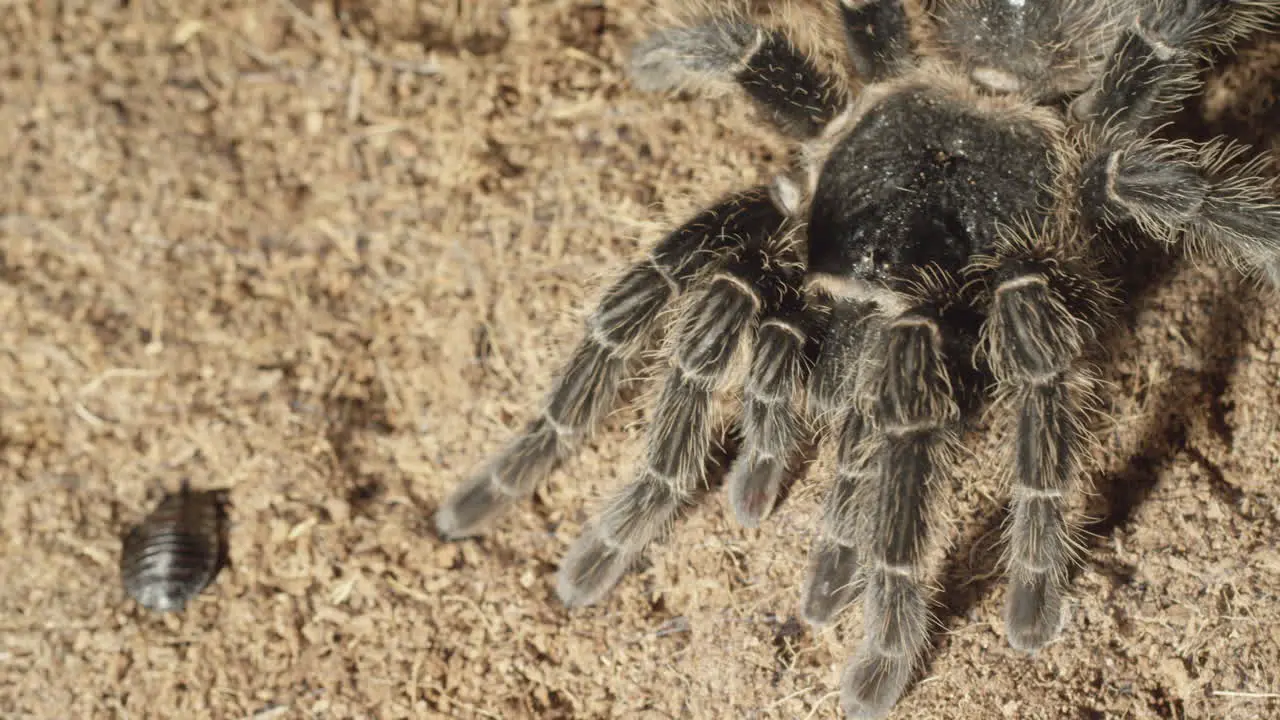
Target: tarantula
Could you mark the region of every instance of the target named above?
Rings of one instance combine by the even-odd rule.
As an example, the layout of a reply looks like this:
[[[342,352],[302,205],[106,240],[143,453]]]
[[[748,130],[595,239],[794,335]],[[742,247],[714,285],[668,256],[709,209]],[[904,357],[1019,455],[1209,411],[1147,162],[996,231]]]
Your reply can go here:
[[[672,328],[662,352],[670,363],[647,429],[647,451],[633,481],[616,492],[573,545],[558,571],[558,595],[568,606],[598,602],[705,482],[719,397],[735,390],[741,447],[727,479],[733,513],[751,527],[769,514],[810,427],[829,433],[836,443],[837,469],[815,535],[800,605],[809,622],[826,623],[860,594],[865,634],[842,679],[842,707],[849,716],[880,716],[894,707],[929,642],[929,566],[936,492],[953,469],[962,430],[989,394],[1011,426],[1006,468],[1011,500],[1004,555],[1009,584],[1005,625],[1012,646],[1035,651],[1060,631],[1069,568],[1078,552],[1071,503],[1093,441],[1096,373],[1090,360],[1117,305],[1107,262],[1118,240],[1139,233],[1156,246],[1182,246],[1280,282],[1280,208],[1260,160],[1242,162],[1239,146],[1160,139],[1155,133],[1197,86],[1201,58],[1280,16],[1280,0],[941,0],[919,17],[899,0],[838,0],[856,84],[831,74],[782,33],[728,14],[657,32],[635,48],[634,82],[643,89],[739,87],[778,130],[799,141],[794,166],[769,185],[732,194],[671,232],[606,291],[537,418],[503,451],[460,486],[435,516],[444,537],[466,537],[537,487],[605,417],[660,325]]]

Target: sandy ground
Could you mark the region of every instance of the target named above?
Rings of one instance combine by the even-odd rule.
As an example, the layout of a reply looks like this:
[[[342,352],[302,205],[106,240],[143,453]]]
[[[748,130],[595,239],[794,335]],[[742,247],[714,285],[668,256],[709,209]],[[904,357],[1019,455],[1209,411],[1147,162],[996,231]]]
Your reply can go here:
[[[782,164],[784,147],[732,97],[712,101],[648,96],[631,90],[622,71],[628,47],[657,16],[636,3],[243,0],[0,2],[0,550],[0,715],[7,718],[836,717],[835,678],[858,637],[858,610],[837,628],[816,634],[795,619],[808,535],[822,485],[816,472],[760,531],[737,528],[717,495],[695,511],[602,606],[569,614],[553,600],[553,568],[599,494],[624,482],[639,441],[636,411],[621,412],[572,465],[484,540],[442,545],[431,533],[429,516],[450,487],[527,419],[578,330],[593,291],[669,222],[730,189],[761,182]],[[1269,297],[1217,267],[1181,268],[1139,305],[1107,373],[1115,422],[1090,509],[1098,519],[1064,636],[1032,659],[1009,649],[1000,622],[1004,585],[994,570],[1002,494],[982,469],[1001,438],[975,432],[973,461],[956,481],[954,548],[940,579],[937,646],[898,718],[1255,718],[1280,716],[1280,329]],[[157,617],[126,600],[116,574],[121,534],[181,479],[231,492],[230,565],[186,613]],[[1280,126],[1275,96],[1280,41],[1261,41],[1212,81],[1203,114],[1249,142],[1271,142],[1255,128]]]

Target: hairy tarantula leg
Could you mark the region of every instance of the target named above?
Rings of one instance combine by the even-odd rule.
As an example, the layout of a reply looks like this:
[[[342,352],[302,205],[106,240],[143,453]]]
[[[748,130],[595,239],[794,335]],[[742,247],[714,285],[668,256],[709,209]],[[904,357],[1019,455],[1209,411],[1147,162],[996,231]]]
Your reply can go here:
[[[770,122],[785,134],[801,138],[815,138],[847,103],[846,94],[837,80],[821,70],[782,33],[726,18],[717,18],[698,25],[660,30],[637,45],[632,54],[631,69],[634,85],[643,90],[667,90],[700,85],[712,90],[736,83],[748,94]]]
[[[440,535],[452,539],[476,534],[484,524],[516,501],[529,495],[574,449],[578,441],[592,432],[615,404],[622,378],[651,335],[660,312],[697,274],[722,253],[758,237],[773,235],[785,220],[763,187],[738,193],[701,212],[657,244],[648,258],[631,267],[607,292],[586,323],[588,330],[549,394],[542,411],[508,447],[463,483],[437,512],[435,520]]]
[[[1080,361],[1091,322],[1097,322],[1104,291],[1080,268],[1067,268],[1057,261],[1036,257],[1029,242],[1004,246],[1002,256],[994,265],[996,284],[989,317],[983,328],[983,346],[997,383],[997,396],[1010,410],[1015,423],[1011,463],[1012,501],[1010,521],[1006,528],[1006,558],[1010,585],[1005,618],[1009,643],[1020,650],[1035,651],[1059,633],[1069,568],[1078,553],[1067,514],[1070,497],[1084,469],[1089,439],[1086,420],[1094,403],[1092,370]]]
[[[787,288],[775,275],[767,249],[761,244],[742,249],[708,278],[705,288],[692,302],[680,322],[668,375],[653,411],[644,463],[633,481],[619,490],[608,502],[596,520],[571,547],[561,565],[558,577],[558,595],[567,606],[593,604],[611,589],[646,546],[668,528],[678,510],[687,503],[704,479],[711,447],[712,400],[723,384],[745,341],[751,336],[759,314],[777,306]]]
[[[875,333],[875,303],[841,300],[833,303],[832,316],[810,384],[811,413],[823,425],[839,419],[836,478],[826,497],[823,514],[809,554],[809,569],[803,586],[801,606],[804,618],[814,626],[827,623],[860,592],[863,578],[859,574],[861,563],[858,548],[860,542],[858,493],[867,480],[868,468],[865,457],[859,454],[865,426],[862,411],[851,403],[858,378],[858,361],[870,334]]]
[[[809,554],[809,565],[802,591],[801,612],[806,621],[815,626],[825,625],[861,593],[865,581],[859,547],[859,494],[870,479],[867,458],[859,453],[865,434],[864,418],[859,410],[850,407],[839,430],[836,478],[824,502],[824,511]]]
[[[858,364],[866,343],[866,337],[877,311],[876,302],[832,297],[824,291],[810,287],[810,304],[819,304],[829,308],[829,319],[818,339],[821,349],[810,377],[807,413],[822,427],[829,424],[838,426],[851,405],[859,368]]]
[[[1082,98],[1077,114],[1117,127],[1138,127],[1167,116],[1198,87],[1198,64],[1201,55],[1212,46],[1226,46],[1243,34],[1266,26],[1280,17],[1280,4],[1268,1],[1225,2],[1221,0],[1165,0],[1150,3],[1132,28],[1122,33],[1097,88]]]
[[[961,416],[945,354],[942,326],[930,302],[885,321],[858,394],[872,421],[865,447],[859,450],[869,475],[856,494],[866,577],[863,593],[864,637],[842,680],[842,708],[851,717],[879,717],[891,709],[907,685],[929,640],[925,556],[931,529],[931,497],[936,486],[943,484],[954,460]]]
[[[895,74],[909,63],[911,50],[908,29],[908,21],[902,0],[839,0],[850,57],[856,71],[864,82],[880,82]]]
[[[1082,190],[1083,205],[1100,216],[1090,219],[1110,224],[1132,219],[1146,235],[1169,244],[1186,242],[1194,252],[1228,258],[1248,270],[1262,270],[1280,287],[1280,204],[1275,194],[1276,179],[1267,176],[1269,163],[1264,155],[1243,163],[1237,161],[1246,148],[1217,140],[1203,145],[1142,138],[1098,155],[1085,169]]]
[[[731,468],[728,483],[729,500],[735,516],[743,526],[756,527],[773,508],[788,466],[796,449],[802,425],[795,405],[808,373],[806,349],[812,334],[815,314],[807,308],[798,288],[798,278],[792,278],[782,305],[764,317],[760,324],[744,389],[742,447]]]

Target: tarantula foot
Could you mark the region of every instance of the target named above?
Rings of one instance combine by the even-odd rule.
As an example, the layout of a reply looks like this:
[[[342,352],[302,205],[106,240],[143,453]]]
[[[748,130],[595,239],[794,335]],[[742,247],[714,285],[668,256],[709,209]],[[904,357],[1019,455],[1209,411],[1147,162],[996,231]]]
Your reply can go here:
[[[530,423],[521,434],[500,453],[468,477],[440,507],[435,516],[435,525],[440,536],[448,541],[478,535],[487,524],[507,510],[517,501],[531,494],[534,487],[558,465],[563,448],[561,432],[548,416],[543,416]]]
[[[563,604],[569,607],[579,607],[594,604],[604,597],[617,583],[630,566],[635,557],[604,542],[594,529],[589,529],[574,543],[562,561],[557,576],[557,594]]]
[[[786,471],[785,463],[778,458],[743,455],[734,463],[728,484],[730,501],[736,520],[745,527],[754,528],[772,511]]]
[[[1015,579],[1011,581],[1006,613],[1006,628],[1008,640],[1012,647],[1027,652],[1034,652],[1058,635],[1062,625],[1062,592],[1050,575],[1046,574],[1029,581]]]
[[[490,520],[495,517],[510,504],[510,500],[488,476],[483,474],[471,478],[452,495],[435,513],[434,522],[437,532],[442,539],[450,541],[477,535]]]
[[[801,607],[802,616],[812,625],[819,626],[827,624],[842,609],[855,599],[861,592],[866,580],[859,571],[860,563],[856,550],[836,543],[819,540],[811,555],[811,568],[805,582]]]
[[[848,718],[868,719],[885,717],[894,706],[911,678],[913,664],[910,655],[888,655],[864,647],[855,657],[845,672],[841,684],[841,707]]]

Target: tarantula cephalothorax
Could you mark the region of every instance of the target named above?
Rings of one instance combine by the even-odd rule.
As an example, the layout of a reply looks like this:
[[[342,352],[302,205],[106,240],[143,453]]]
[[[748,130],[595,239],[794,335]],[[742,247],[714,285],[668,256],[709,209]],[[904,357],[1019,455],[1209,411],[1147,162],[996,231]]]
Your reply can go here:
[[[1012,430],[1007,466],[1012,502],[1006,530],[1007,636],[1015,647],[1035,650],[1059,632],[1068,569],[1076,548],[1070,520],[1071,495],[1089,450],[1094,377],[1087,361],[1113,305],[1100,259],[1121,232],[1230,259],[1242,269],[1280,280],[1280,208],[1259,162],[1238,163],[1238,147],[1157,139],[1152,132],[1197,86],[1197,62],[1205,52],[1276,18],[1280,0],[940,0],[919,28],[900,0],[841,0],[838,7],[860,92],[824,72],[781,33],[727,15],[656,33],[636,48],[632,75],[642,88],[738,85],[779,129],[801,142],[798,169],[770,185],[731,195],[672,232],[608,289],[540,413],[507,448],[460,487],[435,516],[442,535],[463,538],[535,488],[617,403],[619,387],[671,306],[678,315],[664,350],[670,364],[647,431],[647,452],[634,480],[616,493],[568,552],[559,571],[558,594],[570,606],[595,602],[606,593],[705,480],[720,391],[737,390],[742,447],[729,473],[730,502],[739,521],[754,526],[769,512],[810,422],[837,438],[837,474],[815,534],[801,605],[809,621],[825,623],[860,593],[864,605],[865,635],[842,680],[842,706],[850,716],[887,713],[905,688],[927,644],[932,496],[951,470],[961,429],[981,403],[980,379],[989,377]]]

